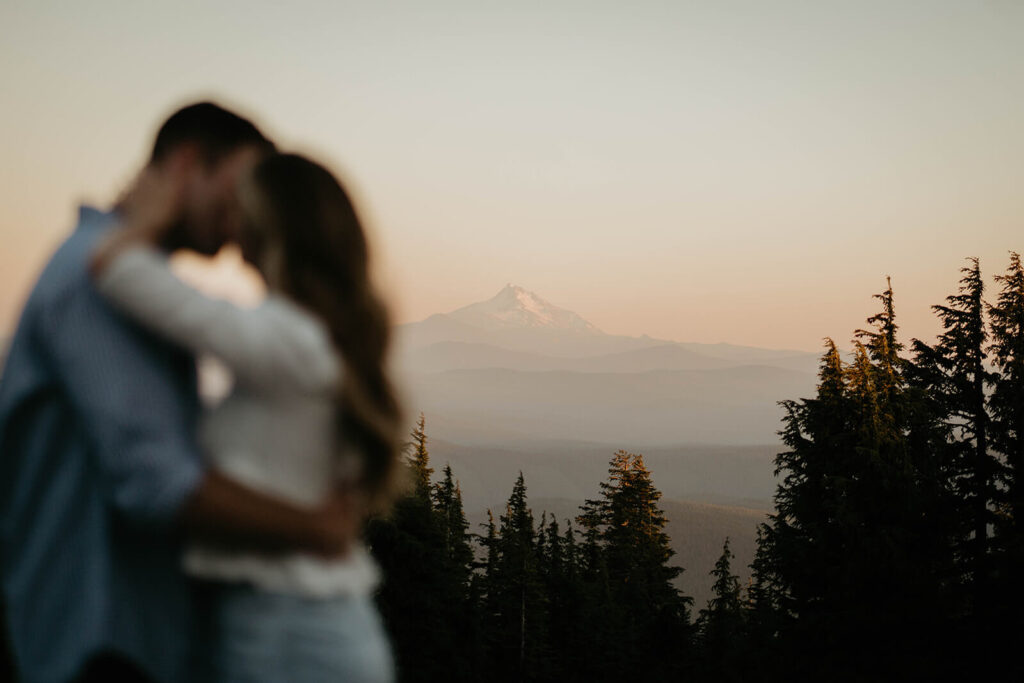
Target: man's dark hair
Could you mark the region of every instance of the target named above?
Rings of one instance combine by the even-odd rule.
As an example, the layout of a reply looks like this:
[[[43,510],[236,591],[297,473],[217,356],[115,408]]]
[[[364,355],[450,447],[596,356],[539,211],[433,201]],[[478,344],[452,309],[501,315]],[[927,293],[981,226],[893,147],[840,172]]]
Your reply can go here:
[[[164,160],[172,150],[183,144],[190,143],[197,145],[203,161],[211,167],[240,147],[253,145],[272,152],[274,146],[257,128],[253,123],[211,102],[200,102],[183,107],[168,118],[158,131],[149,163],[158,163]]]

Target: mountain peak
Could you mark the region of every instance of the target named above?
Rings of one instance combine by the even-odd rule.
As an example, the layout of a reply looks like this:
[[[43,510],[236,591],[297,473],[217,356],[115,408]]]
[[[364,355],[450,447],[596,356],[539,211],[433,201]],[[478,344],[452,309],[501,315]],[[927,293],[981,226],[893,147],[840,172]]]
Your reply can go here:
[[[526,310],[531,310],[540,311],[546,308],[550,309],[555,308],[536,294],[517,285],[508,284],[496,295],[490,301],[503,306],[520,308]]]
[[[602,334],[596,327],[575,313],[555,306],[534,293],[520,286],[509,283],[491,299],[466,306],[450,313],[449,317],[466,324],[485,329],[541,328],[581,332],[588,334]]]

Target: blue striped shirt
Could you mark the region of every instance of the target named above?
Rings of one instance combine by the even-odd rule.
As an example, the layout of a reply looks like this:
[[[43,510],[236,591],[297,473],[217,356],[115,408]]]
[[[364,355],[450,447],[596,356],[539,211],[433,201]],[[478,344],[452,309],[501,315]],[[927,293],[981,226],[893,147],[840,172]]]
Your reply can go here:
[[[87,274],[87,263],[97,239],[116,222],[113,215],[82,207],[77,228],[51,258],[25,305],[0,378],[0,566],[6,621],[17,666],[25,682],[68,681],[92,654],[114,651],[132,659],[159,681],[185,680],[192,628],[188,587],[180,568],[180,537],[174,521],[185,500],[201,481],[202,468],[194,434],[198,409],[194,357],[148,333],[121,316],[100,297]]]

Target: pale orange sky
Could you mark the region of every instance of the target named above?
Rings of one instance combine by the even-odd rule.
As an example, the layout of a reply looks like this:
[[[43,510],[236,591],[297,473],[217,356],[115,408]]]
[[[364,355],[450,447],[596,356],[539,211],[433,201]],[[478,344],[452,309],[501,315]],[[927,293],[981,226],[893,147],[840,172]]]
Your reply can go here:
[[[403,322],[493,296],[507,282],[517,283],[615,333],[814,350],[826,334],[844,342],[874,308],[870,296],[892,275],[905,334],[930,338],[937,327],[927,307],[953,291],[964,256],[980,256],[988,276],[1005,268],[1007,250],[1024,250],[1024,3],[1006,0],[825,3],[815,0],[676,2],[403,3],[7,2],[0,6],[0,238],[0,335],[9,333],[29,285],[50,251],[70,229],[79,200],[108,204],[141,164],[159,121],[178,104],[212,95],[248,113],[281,143],[324,158],[353,187],[376,240],[380,272]]]

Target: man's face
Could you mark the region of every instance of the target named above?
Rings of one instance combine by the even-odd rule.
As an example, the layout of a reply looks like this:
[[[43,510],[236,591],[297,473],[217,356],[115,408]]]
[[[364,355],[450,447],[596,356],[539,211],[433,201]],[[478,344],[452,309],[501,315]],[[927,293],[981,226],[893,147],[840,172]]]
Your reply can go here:
[[[249,146],[237,149],[211,168],[198,162],[190,174],[184,200],[183,215],[185,237],[188,242],[185,246],[206,255],[216,254],[227,242],[237,241],[238,219],[237,184],[240,177],[258,161],[261,152],[255,147]]]

